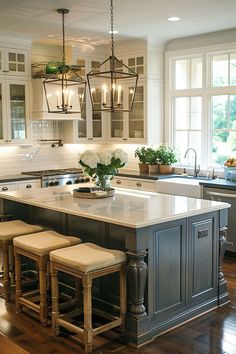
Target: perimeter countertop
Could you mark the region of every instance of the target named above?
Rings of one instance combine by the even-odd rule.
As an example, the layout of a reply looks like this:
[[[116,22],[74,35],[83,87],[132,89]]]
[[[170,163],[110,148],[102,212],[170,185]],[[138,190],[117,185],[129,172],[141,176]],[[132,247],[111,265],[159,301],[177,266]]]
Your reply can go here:
[[[0,183],[14,182],[28,180],[33,180],[40,179],[40,177],[36,176],[29,175],[25,174],[14,174],[12,175],[0,175]]]
[[[116,188],[114,197],[94,199],[85,199],[74,197],[73,194],[74,185],[61,187],[54,187],[25,191],[20,191],[4,192],[0,193],[0,198],[6,199],[64,213],[125,226],[133,228],[139,228],[153,225],[165,222],[219,210],[229,208],[231,204],[200,199],[148,192]]]

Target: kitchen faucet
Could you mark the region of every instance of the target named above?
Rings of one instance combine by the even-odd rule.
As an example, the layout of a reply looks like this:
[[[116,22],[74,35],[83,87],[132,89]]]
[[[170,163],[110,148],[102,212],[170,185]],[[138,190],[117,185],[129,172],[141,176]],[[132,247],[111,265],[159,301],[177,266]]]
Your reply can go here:
[[[195,149],[193,148],[188,148],[186,152],[185,153],[184,158],[186,158],[186,157],[188,153],[188,152],[192,150],[194,153],[194,171],[193,176],[196,177],[197,177],[198,174],[200,170],[200,166],[199,164],[197,169],[197,153]]]

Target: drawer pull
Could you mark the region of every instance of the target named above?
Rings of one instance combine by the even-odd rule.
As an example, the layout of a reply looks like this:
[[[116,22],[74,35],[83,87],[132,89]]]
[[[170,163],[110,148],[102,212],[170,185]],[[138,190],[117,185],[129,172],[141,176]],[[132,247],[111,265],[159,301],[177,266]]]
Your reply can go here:
[[[137,182],[136,185],[136,186],[141,187],[142,186],[141,182]]]
[[[116,183],[117,184],[121,184],[121,180],[117,180]]]
[[[27,184],[26,187],[27,188],[32,188],[32,185],[31,184]]]
[[[2,187],[2,191],[7,191],[8,189],[8,187]]]

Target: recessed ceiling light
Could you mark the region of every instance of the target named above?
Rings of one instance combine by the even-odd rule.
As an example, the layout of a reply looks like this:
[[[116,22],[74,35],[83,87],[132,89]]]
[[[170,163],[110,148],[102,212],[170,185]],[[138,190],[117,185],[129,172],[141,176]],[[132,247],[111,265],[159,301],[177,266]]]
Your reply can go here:
[[[113,34],[118,34],[119,32],[120,31],[114,30],[113,30]],[[111,34],[112,32],[111,30],[107,33]]]
[[[169,16],[168,21],[175,22],[180,20],[180,18],[178,17],[172,16],[174,17],[170,17]]]

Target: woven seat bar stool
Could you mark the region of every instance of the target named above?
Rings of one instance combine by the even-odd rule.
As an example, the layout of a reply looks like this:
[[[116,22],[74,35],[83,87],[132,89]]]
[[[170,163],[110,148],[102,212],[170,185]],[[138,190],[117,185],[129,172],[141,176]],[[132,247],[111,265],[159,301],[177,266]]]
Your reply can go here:
[[[124,329],[126,312],[126,253],[121,251],[104,248],[91,243],[84,243],[82,244],[50,252],[50,265],[52,293],[52,325],[56,335],[59,335],[60,326],[71,332],[75,333],[77,338],[84,344],[86,354],[92,352],[93,337],[98,334],[118,326]],[[99,309],[92,308],[92,285],[93,279],[116,272],[119,272],[120,297],[119,316],[115,316]],[[75,311],[64,313],[60,313],[59,298],[58,272],[72,275],[77,278],[81,279],[82,283],[81,291],[83,296],[83,309],[78,313],[83,314],[83,324],[78,324],[72,323]],[[92,317],[92,313],[99,315],[110,321],[93,329]]]
[[[49,252],[56,249],[63,248],[81,243],[81,241],[78,237],[66,236],[51,230],[18,237],[13,240],[14,247],[15,263],[16,293],[16,308],[17,312],[21,311],[23,306],[39,314],[41,324],[45,326],[48,324],[48,312],[49,304],[47,298],[47,291],[50,286],[48,282],[50,278],[48,273],[49,265]],[[38,289],[29,291],[23,291],[22,287],[21,268],[21,256],[24,256],[35,261],[38,267],[39,279]]]
[[[11,293],[11,283],[14,283],[14,275],[15,271],[14,266],[14,261],[12,249],[13,243],[13,239],[18,236],[35,233],[44,230],[41,226],[29,224],[20,220],[15,220],[11,221],[0,222],[0,248],[2,249],[3,259],[3,265],[2,263],[3,271],[3,283],[2,281],[3,289],[3,294],[5,301],[9,302]],[[11,258],[12,264],[10,264],[9,260]]]

